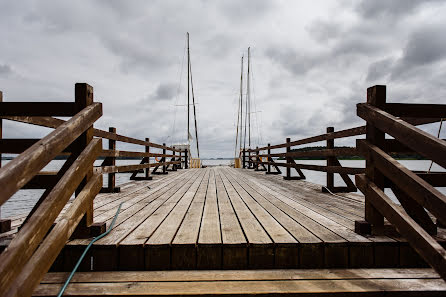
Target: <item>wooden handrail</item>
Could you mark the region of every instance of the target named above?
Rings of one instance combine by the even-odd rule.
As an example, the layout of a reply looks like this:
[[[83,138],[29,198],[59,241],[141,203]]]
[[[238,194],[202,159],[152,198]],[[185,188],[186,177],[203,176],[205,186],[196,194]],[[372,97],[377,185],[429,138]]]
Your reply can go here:
[[[17,277],[40,243],[65,205],[92,166],[98,155],[102,147],[102,141],[94,138],[73,163],[57,183],[39,207],[31,216],[28,221],[20,230],[4,252],[0,256],[0,271],[2,271],[2,278],[0,278],[0,292],[5,292],[10,283]],[[69,137],[67,134],[63,136]]]
[[[94,128],[93,132],[94,136],[107,139],[139,145],[148,146],[161,149],[166,149],[166,150],[179,152],[182,150],[173,148],[174,147],[165,146],[155,143],[134,138]],[[49,128],[56,128],[65,122],[64,120],[51,117],[42,117],[20,116],[3,116],[2,118],[10,120],[22,122],[32,124]]]
[[[390,135],[409,148],[423,156],[446,168],[446,141],[438,138],[413,126],[407,122],[392,115],[378,108],[365,103],[357,104],[357,112],[359,116],[382,131]]]
[[[37,142],[21,154],[9,162],[0,169],[0,187],[2,190],[0,193],[0,205],[7,201],[14,193],[25,185],[29,181],[44,167],[86,130],[102,115],[102,105],[99,103],[93,103],[74,116],[69,120],[63,123],[48,135]]]

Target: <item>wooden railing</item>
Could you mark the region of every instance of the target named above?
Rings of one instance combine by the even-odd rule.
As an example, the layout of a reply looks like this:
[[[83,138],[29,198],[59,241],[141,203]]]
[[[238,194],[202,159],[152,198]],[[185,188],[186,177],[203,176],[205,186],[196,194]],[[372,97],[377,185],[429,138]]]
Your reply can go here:
[[[432,217],[436,218],[439,224],[446,225],[446,196],[434,187],[446,187],[446,172],[413,172],[388,154],[389,149],[414,152],[446,169],[446,141],[435,137],[417,128],[402,118],[406,117],[417,123],[437,121],[446,117],[446,105],[434,104],[412,104],[386,103],[386,86],[375,86],[367,89],[367,103],[357,104],[357,114],[367,122],[367,130],[366,139],[358,141],[357,147],[361,150],[366,158],[366,173],[356,175],[356,184],[365,196],[365,221],[357,222],[355,228],[359,233],[382,233],[384,229],[384,217],[406,238],[411,246],[446,280],[446,250],[431,236],[437,233],[437,226]],[[401,206],[394,203],[384,192],[384,188],[391,188]],[[394,138],[390,139],[385,138],[386,134]]]
[[[365,196],[365,220],[355,222],[355,232],[362,234],[381,234],[385,233],[384,218],[386,218],[412,246],[442,277],[446,280],[446,252],[432,235],[436,235],[438,224],[446,226],[446,196],[434,187],[446,187],[446,172],[411,171],[391,156],[392,153],[420,155],[446,169],[446,141],[431,135],[414,126],[418,125],[438,122],[446,117],[446,104],[416,104],[386,103],[386,86],[375,86],[367,89],[367,103],[357,104],[357,114],[368,123],[364,126],[335,132],[332,127],[327,128],[327,133],[295,141],[287,138],[285,143],[242,151],[243,168],[248,168],[266,171],[267,174],[281,174],[279,167],[286,167],[285,179],[305,179],[302,169],[327,172],[327,187],[331,192],[355,191],[357,186]],[[336,158],[340,156],[364,156],[367,165],[363,168],[343,167]],[[364,135],[367,139],[357,139],[355,148],[335,148],[334,139]],[[296,151],[292,152],[290,147],[326,140],[326,147],[320,150]],[[294,157],[322,157],[327,159],[327,166],[317,165],[299,164],[295,162]],[[339,173],[347,186],[343,187],[334,187],[333,173]],[[390,188],[402,205],[395,204],[384,192],[384,188]],[[291,176],[291,168],[297,169],[298,177]],[[287,149],[280,153],[271,153],[271,149]],[[355,185],[350,179],[348,175],[355,174]],[[281,163],[272,158],[284,158],[285,162]],[[271,171],[271,166],[275,167],[276,171]],[[393,138],[385,138],[386,134]],[[432,221],[434,216],[438,222]]]
[[[117,134],[115,127],[105,131],[93,128],[93,124],[102,114],[102,104],[93,102],[93,88],[87,84],[75,84],[75,102],[2,102],[2,95],[0,91],[0,124],[3,119],[21,122],[55,129],[43,139],[0,139],[0,154],[17,154],[17,156],[0,169],[0,207],[20,189],[44,189],[44,192],[8,246],[0,255],[0,295],[15,296],[30,296],[33,290],[50,267],[69,238],[84,238],[98,235],[105,231],[105,222],[93,222],[93,199],[100,191],[111,192],[119,191],[115,184],[115,173],[132,172],[131,179],[151,179],[150,174],[167,174],[167,170],[175,170],[188,167],[188,151],[150,142],[148,138],[141,140]],[[66,159],[60,170],[55,173],[41,170],[59,155],[65,155]],[[116,150],[116,142],[123,142],[143,146],[144,152]],[[115,160],[120,157],[134,157],[141,158],[140,164],[130,165],[117,165]],[[63,214],[60,213],[74,193],[76,197]],[[103,187],[103,174],[108,174],[108,187]],[[108,149],[102,149],[102,139],[108,139]],[[101,157],[105,158],[100,166],[94,166],[94,162]],[[58,119],[57,116],[72,117],[67,120]],[[151,158],[155,158],[155,162],[150,162]],[[137,176],[142,171],[144,176]]]
[[[334,132],[334,127],[327,127],[327,133],[303,139],[292,141],[287,137],[285,143],[274,145],[269,144],[264,147],[242,151],[242,158],[243,168],[253,168],[256,170],[262,170],[269,174],[281,174],[280,167],[286,167],[286,173],[283,179],[290,180],[306,179],[302,169],[326,172],[327,185],[321,189],[326,192],[326,188],[333,192],[349,192],[356,191],[356,187],[348,175],[365,172],[363,168],[347,167],[342,167],[338,159],[339,156],[361,156],[360,151],[355,148],[335,148],[334,143],[335,139],[357,136],[365,134],[366,128],[362,126]],[[322,165],[300,164],[295,161],[295,157],[321,157],[327,159],[327,165]],[[322,149],[316,149],[305,151],[292,151],[291,148],[296,146],[318,142],[326,140],[326,148]],[[334,186],[334,173],[338,173],[346,184],[345,187]],[[272,153],[271,150],[281,149],[286,148],[285,152]],[[291,176],[291,168],[296,170],[298,176]],[[284,162],[275,161],[273,158],[282,158]],[[270,167],[274,167],[276,171],[272,171]]]
[[[0,169],[0,206],[20,189],[41,188],[45,191],[14,238],[0,256],[0,292],[6,296],[29,296],[50,267],[70,236],[74,233],[78,236],[90,235],[90,227],[93,223],[93,199],[102,187],[102,175],[94,173],[93,164],[101,150],[102,144],[101,140],[92,138],[93,123],[102,115],[102,104],[93,102],[93,90],[88,84],[75,84],[75,103],[38,103],[16,102],[0,103],[0,116],[72,116],[72,118],[60,125],[52,132],[42,139],[2,139],[2,152],[21,153]],[[61,169],[53,176],[41,171],[50,161],[63,152],[70,154]],[[77,196],[55,226],[54,222],[74,192]]]

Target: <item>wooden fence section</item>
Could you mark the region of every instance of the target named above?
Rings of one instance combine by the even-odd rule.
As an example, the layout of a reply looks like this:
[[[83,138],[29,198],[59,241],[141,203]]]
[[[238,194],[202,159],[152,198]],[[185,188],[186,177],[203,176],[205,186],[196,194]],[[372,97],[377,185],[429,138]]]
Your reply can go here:
[[[253,168],[256,170],[264,170],[268,174],[281,174],[279,167],[286,167],[286,173],[284,179],[289,180],[306,179],[302,169],[327,172],[327,186],[322,188],[323,192],[327,189],[332,192],[352,192],[356,191],[356,187],[348,175],[360,173],[364,172],[364,168],[342,167],[338,159],[339,156],[360,156],[361,152],[355,148],[335,148],[333,140],[337,139],[362,135],[366,133],[366,127],[362,126],[335,132],[333,127],[327,127],[327,133],[295,141],[291,141],[288,137],[285,143],[274,145],[269,144],[265,147],[250,149],[242,153],[243,168]],[[327,166],[320,165],[300,164],[295,162],[294,157],[322,157],[327,159]],[[319,150],[297,151],[291,151],[292,147],[321,141],[326,141],[326,148]],[[338,173],[346,184],[346,187],[334,187],[334,174]],[[271,150],[280,149],[286,148],[286,151],[281,153],[271,153]],[[291,170],[293,167],[299,176],[291,176]],[[286,162],[277,162],[272,158],[282,158]],[[271,166],[275,167],[276,171],[271,171]]]
[[[322,188],[335,192],[345,192],[356,191],[357,186],[365,196],[365,220],[355,222],[355,232],[362,234],[382,234],[384,230],[384,216],[406,238],[413,247],[442,277],[446,279],[446,252],[431,235],[437,234],[437,224],[446,225],[446,197],[434,187],[446,187],[446,172],[412,172],[392,157],[389,153],[403,153],[418,154],[446,169],[446,141],[435,137],[415,127],[417,125],[439,122],[446,117],[446,105],[436,104],[416,104],[386,103],[386,86],[375,86],[367,89],[367,103],[357,104],[357,114],[366,121],[367,125],[335,132],[332,126],[327,128],[327,133],[295,141],[287,138],[285,143],[242,151],[243,167],[258,170],[264,170],[268,174],[281,173],[279,167],[286,167],[285,179],[305,179],[302,169],[327,172],[327,186]],[[337,156],[363,156],[366,160],[366,168],[352,168],[340,166]],[[358,139],[355,148],[335,148],[334,139],[364,135],[367,139]],[[294,157],[323,157],[328,161],[326,166],[295,163]],[[326,147],[320,150],[298,151],[291,151],[291,147],[326,140]],[[346,184],[346,187],[334,187],[333,173],[339,173]],[[384,192],[384,188],[391,188],[402,207],[395,204]],[[271,153],[272,149],[286,148],[284,153]],[[295,168],[299,176],[291,177],[291,168]],[[356,174],[356,186],[348,175]],[[275,161],[273,157],[285,159],[283,163]],[[271,166],[276,167],[276,172],[271,172]],[[393,138],[385,138],[386,134]],[[437,222],[433,221],[432,217],[436,218]]]
[[[9,296],[29,296],[50,267],[69,238],[85,238],[105,232],[105,222],[93,222],[93,200],[100,191],[111,192],[120,191],[115,185],[115,173],[133,172],[131,179],[151,179],[149,168],[154,167],[152,173],[167,174],[167,170],[176,170],[188,166],[188,151],[150,142],[148,138],[141,140],[117,134],[115,127],[105,131],[93,128],[93,123],[102,116],[102,105],[93,101],[93,88],[86,83],[76,83],[75,88],[75,102],[4,102],[0,91],[0,122],[4,119],[52,128],[55,130],[41,139],[5,139],[0,136],[0,154],[17,154],[17,156],[0,169],[0,207],[20,189],[44,189],[45,191],[23,223],[18,232],[9,245],[0,255],[0,292],[5,293]],[[67,157],[61,169],[55,172],[41,170],[60,154]],[[117,141],[143,146],[144,152],[116,150]],[[117,157],[134,157],[141,158],[140,164],[132,165],[116,165]],[[76,197],[63,214],[60,213],[74,193]],[[2,220],[2,232],[8,232],[8,221]],[[108,174],[108,186],[104,188],[102,174]],[[101,157],[105,158],[100,166],[94,166],[94,162]],[[102,139],[108,139],[108,149],[102,148]],[[72,117],[67,120],[55,118],[55,116]],[[137,176],[141,171],[145,176]],[[151,152],[157,148],[160,152]],[[155,162],[150,162],[151,158],[155,158]]]
[[[358,187],[365,196],[365,221],[356,223],[358,232],[369,233],[381,233],[384,228],[384,217],[397,228],[401,235],[405,237],[416,251],[446,280],[446,252],[431,235],[436,234],[437,227],[431,216],[435,217],[438,223],[444,226],[446,222],[446,196],[434,187],[446,186],[446,172],[414,172],[408,169],[388,154],[386,148],[390,146],[394,146],[415,152],[446,169],[446,141],[437,138],[415,127],[399,117],[426,118],[437,119],[446,117],[446,105],[424,104],[404,104],[386,103],[386,86],[375,86],[367,89],[367,103],[357,104],[357,114],[367,122],[367,132],[365,140],[358,141],[357,147],[361,150],[366,158],[366,169],[365,174],[356,175],[356,183]],[[397,206],[384,192],[384,188],[391,188],[403,208]],[[389,135],[395,139],[386,139],[385,134]]]

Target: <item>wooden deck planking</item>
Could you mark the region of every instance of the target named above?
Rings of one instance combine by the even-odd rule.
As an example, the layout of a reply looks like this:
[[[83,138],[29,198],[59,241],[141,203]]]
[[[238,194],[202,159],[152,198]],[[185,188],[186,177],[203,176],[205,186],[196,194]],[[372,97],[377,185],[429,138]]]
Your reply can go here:
[[[425,264],[407,243],[397,235],[364,237],[354,232],[355,213],[364,212],[361,196],[353,194],[337,197],[327,193],[322,193],[319,186],[303,181],[284,181],[278,176],[265,175],[264,173],[227,167],[211,167],[204,169],[188,169],[154,177],[153,181],[134,181],[127,183],[121,193],[100,194],[95,201],[95,220],[110,223],[119,204],[123,206],[113,230],[105,237],[94,244],[80,270],[106,270],[203,269],[299,268],[396,267],[421,267]],[[69,270],[91,239],[77,239],[69,241],[53,267],[53,271]],[[438,239],[443,241],[442,232],[440,228]],[[23,218],[18,218],[13,224],[18,225]],[[347,211],[343,212],[344,205]]]
[[[345,269],[329,270],[325,269],[315,270],[310,269],[302,270],[278,270],[274,270],[178,271],[111,272],[100,272],[76,273],[63,296],[96,296],[100,295],[141,296],[211,296],[224,294],[240,296],[245,295],[251,296],[256,295],[275,296],[279,295],[326,296],[445,296],[446,284],[432,269]],[[67,273],[51,273],[46,275],[35,291],[33,296],[55,296],[66,278]]]

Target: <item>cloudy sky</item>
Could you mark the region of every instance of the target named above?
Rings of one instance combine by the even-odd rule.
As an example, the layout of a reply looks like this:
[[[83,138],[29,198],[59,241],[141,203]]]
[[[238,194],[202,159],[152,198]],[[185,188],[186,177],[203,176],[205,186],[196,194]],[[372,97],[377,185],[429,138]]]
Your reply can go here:
[[[283,142],[286,136],[294,139],[322,133],[328,125],[340,129],[364,124],[356,115],[355,104],[365,101],[366,88],[375,84],[387,84],[389,102],[446,103],[446,1],[389,0],[359,1],[348,0],[330,1],[326,0],[296,1],[262,0],[180,1],[42,1],[0,1],[0,85],[5,101],[73,101],[75,82],[86,82],[94,86],[95,100],[103,103],[103,116],[95,126],[100,128],[116,127],[119,133],[139,138],[150,137],[152,141],[172,143],[186,141],[186,108],[186,92],[186,68],[183,63],[186,31],[190,32],[192,66],[197,107],[200,144],[202,157],[229,157],[233,155],[240,72],[240,58],[251,47],[253,78],[253,104],[252,125],[253,145]],[[9,123],[5,125],[4,137],[31,137],[48,130]],[[426,128],[435,131],[436,127]]]

